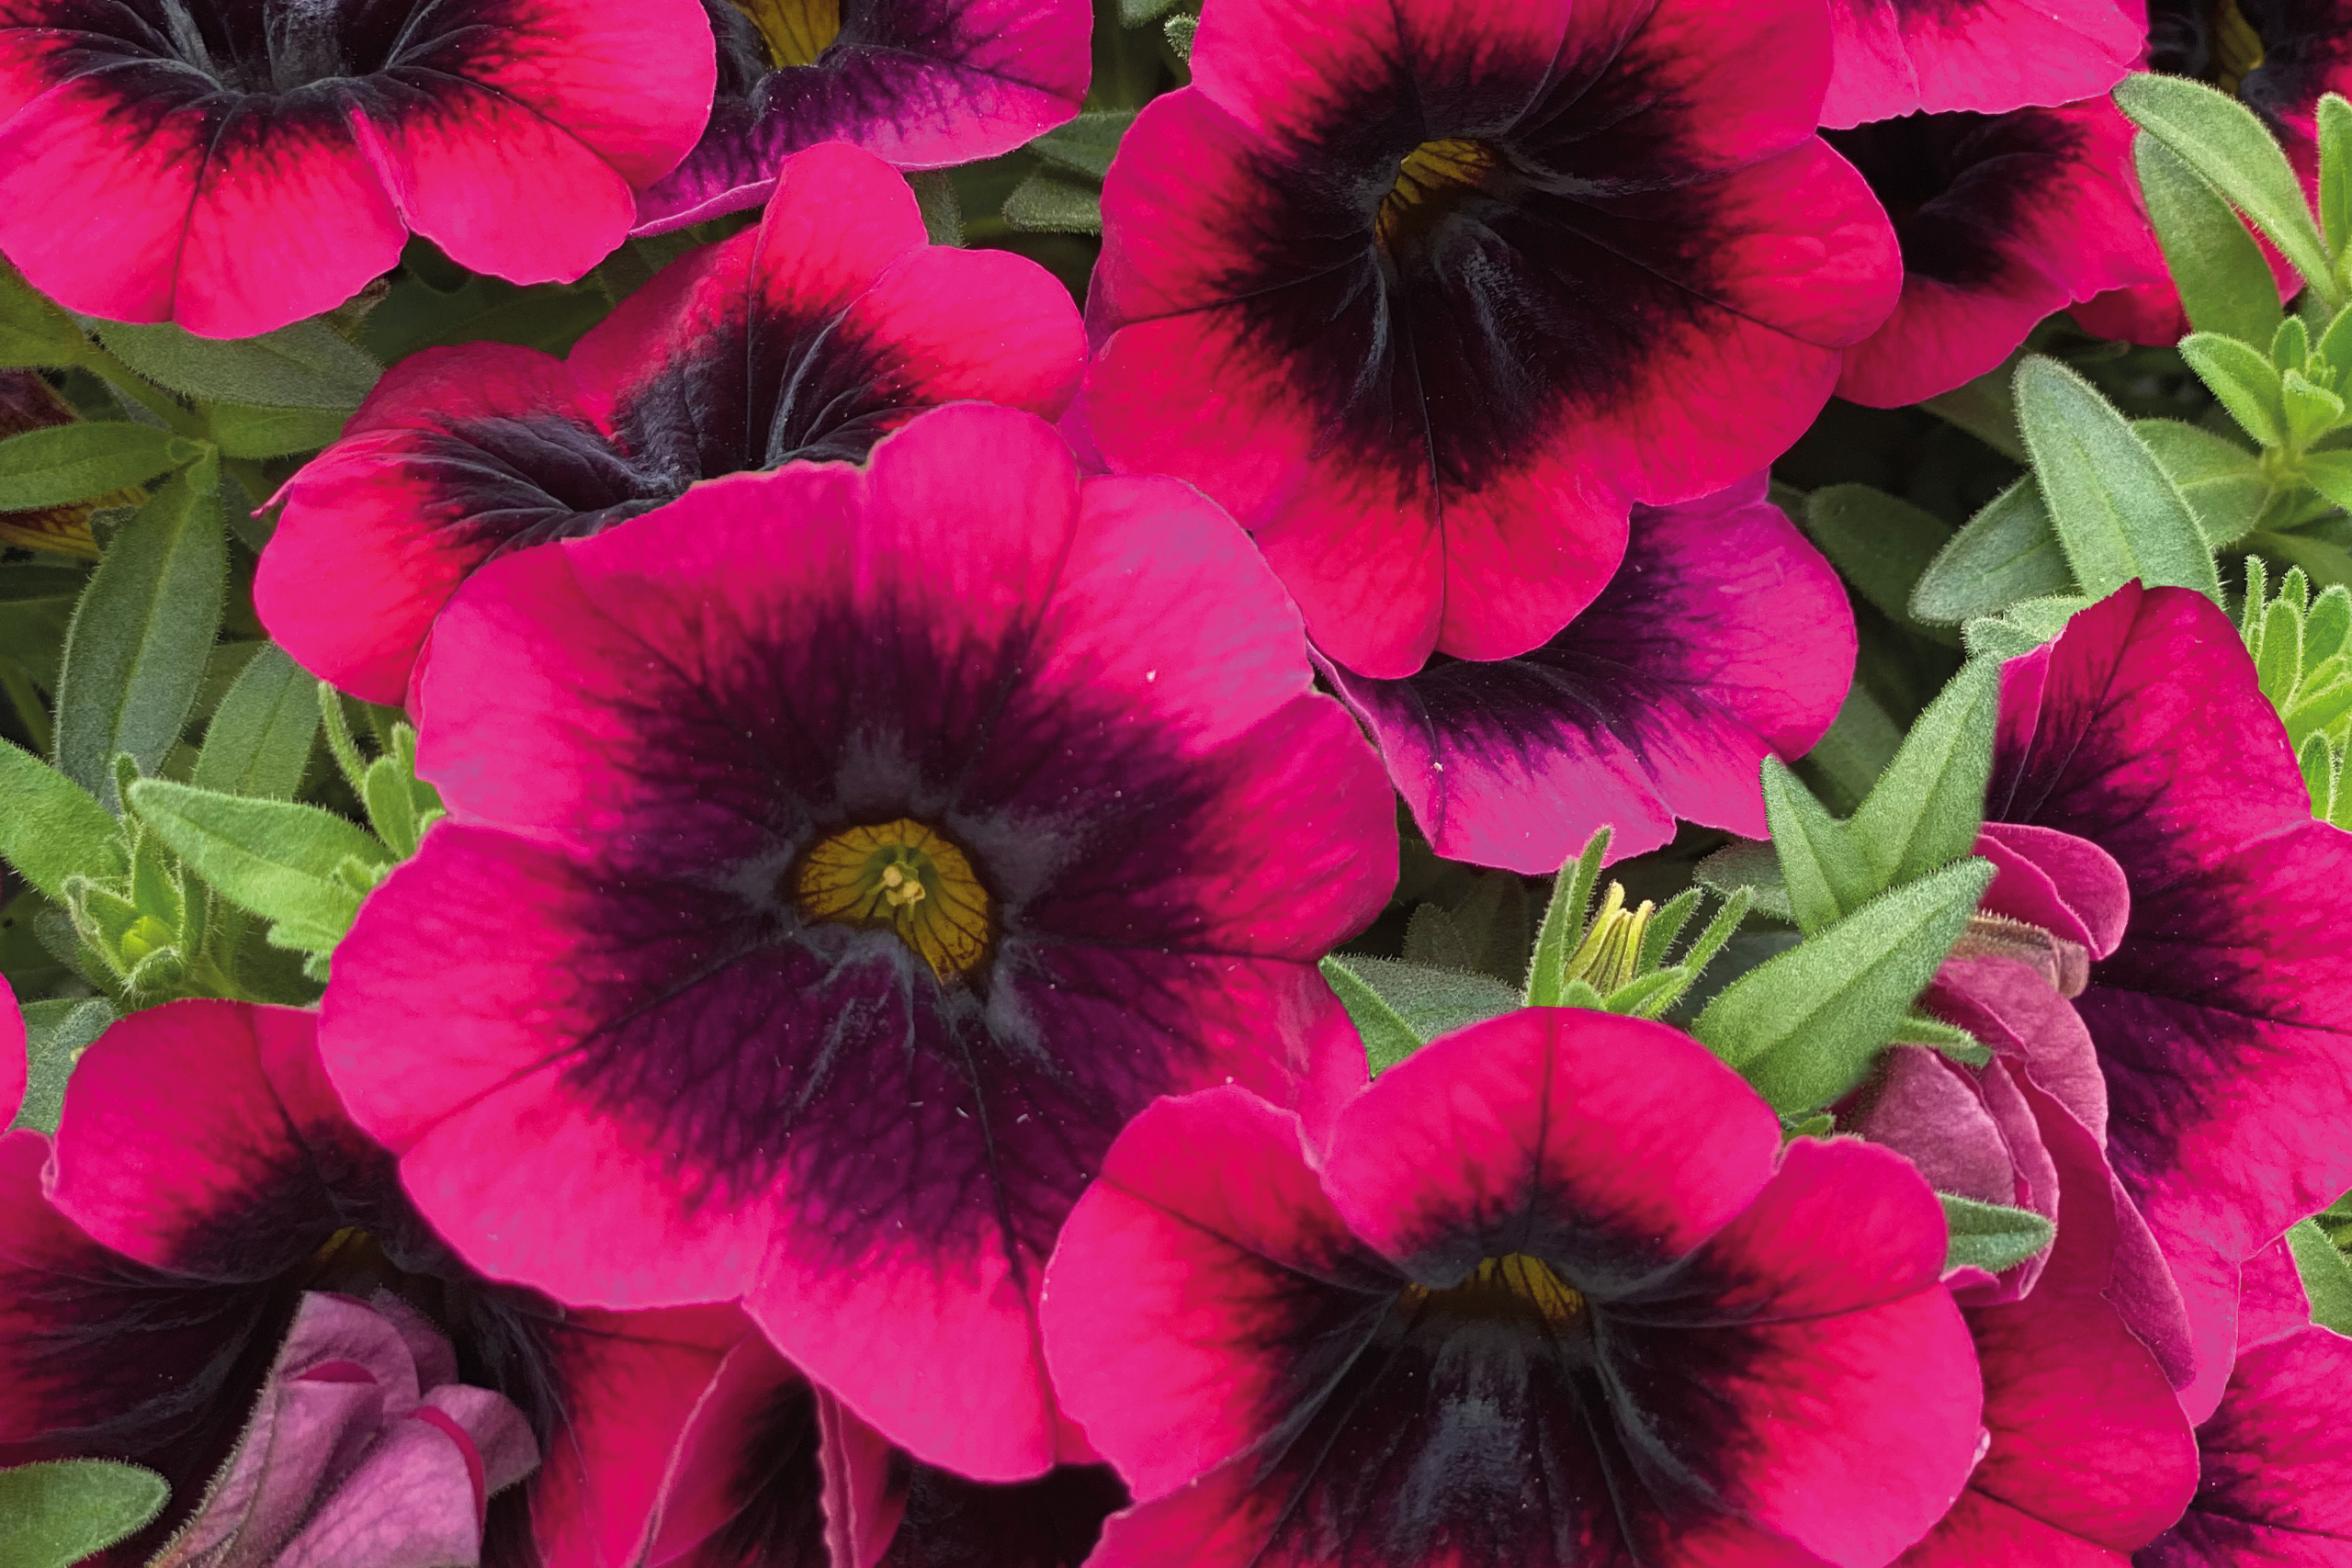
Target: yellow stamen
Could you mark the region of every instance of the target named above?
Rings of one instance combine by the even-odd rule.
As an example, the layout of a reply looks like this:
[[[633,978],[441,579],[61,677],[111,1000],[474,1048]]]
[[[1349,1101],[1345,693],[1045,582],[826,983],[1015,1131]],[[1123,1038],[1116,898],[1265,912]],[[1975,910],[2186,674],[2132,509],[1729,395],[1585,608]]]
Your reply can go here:
[[[1569,955],[1564,966],[1565,980],[1583,979],[1605,998],[1637,976],[1642,943],[1656,906],[1646,899],[1630,912],[1624,908],[1625,895],[1621,884],[1611,883],[1604,893],[1602,904],[1577,949]]]
[[[841,32],[841,0],[731,0],[753,22],[765,40],[772,63],[778,67],[813,65]]]
[[[1404,1297],[1414,1306],[1427,1302],[1461,1314],[1489,1317],[1532,1306],[1545,1323],[1556,1330],[1579,1326],[1586,1311],[1584,1295],[1563,1281],[1547,1263],[1526,1254],[1513,1253],[1482,1259],[1471,1274],[1456,1286],[1432,1291],[1417,1285],[1408,1287]]]
[[[1420,144],[1404,156],[1394,186],[1382,200],[1375,222],[1377,238],[1384,246],[1391,246],[1449,205],[1439,198],[1478,187],[1498,161],[1492,148],[1467,139],[1441,139]]]
[[[904,818],[845,829],[819,841],[804,857],[793,880],[793,897],[804,919],[892,931],[945,982],[962,978],[982,964],[992,940],[990,900],[968,858],[956,844],[922,823]]]
[[[2241,9],[2236,0],[2217,0],[2211,17],[2215,85],[2233,96],[2238,93],[2245,78],[2262,65],[2265,52],[2262,39]]]

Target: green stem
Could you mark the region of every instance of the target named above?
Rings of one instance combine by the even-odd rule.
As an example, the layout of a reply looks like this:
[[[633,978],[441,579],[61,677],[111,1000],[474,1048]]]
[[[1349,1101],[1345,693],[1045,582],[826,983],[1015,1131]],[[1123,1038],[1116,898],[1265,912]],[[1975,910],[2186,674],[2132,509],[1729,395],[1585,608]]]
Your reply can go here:
[[[94,340],[88,344],[80,364],[163,420],[171,430],[182,435],[200,437],[204,427],[201,422],[165,393],[132,371]]]
[[[47,709],[28,677],[14,665],[0,664],[0,691],[4,691],[16,709],[38,756],[47,757],[53,754],[53,725]]]

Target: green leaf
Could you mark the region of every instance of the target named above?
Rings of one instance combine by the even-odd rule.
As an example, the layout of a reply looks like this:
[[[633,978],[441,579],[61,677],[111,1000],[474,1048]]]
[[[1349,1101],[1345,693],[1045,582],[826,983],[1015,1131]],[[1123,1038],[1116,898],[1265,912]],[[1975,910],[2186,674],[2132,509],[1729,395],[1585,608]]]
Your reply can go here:
[[[164,431],[136,423],[82,422],[37,429],[0,441],[0,511],[31,511],[103,496],[137,485],[200,457],[204,448]]]
[[[1557,1006],[1567,958],[1582,934],[1590,902],[1612,833],[1606,824],[1592,834],[1577,856],[1557,873],[1535,938],[1522,991],[1525,1006]]]
[[[2212,186],[2156,138],[2143,132],[2135,137],[2133,152],[2141,183],[2167,265],[2193,329],[2256,343],[2267,343],[2281,319],[2277,283],[2256,241],[2234,210]]]
[[[2289,369],[2281,377],[2282,399],[2288,431],[2292,443],[2299,450],[2335,428],[2345,413],[2344,400],[2327,389],[2313,384],[2298,370]]]
[[[25,1096],[13,1125],[51,1134],[56,1131],[69,1078],[83,1052],[116,1021],[113,1008],[105,998],[76,998],[28,1003],[23,1008],[27,1034],[28,1082]]]
[[[1825,929],[1866,902],[1881,888],[1847,829],[1776,757],[1767,756],[1762,764],[1762,789],[1772,848],[1777,852],[1784,893],[1794,921],[1807,933]]]
[[[2048,1219],[2031,1212],[1939,1192],[1948,1224],[1947,1270],[1972,1267],[1996,1275],[2042,1252],[2054,1238],[2054,1227]]]
[[[358,897],[336,874],[347,858],[380,867],[390,859],[376,839],[345,819],[315,807],[286,801],[246,799],[152,778],[135,784],[130,795],[141,821],[181,856],[187,866],[231,902],[267,919],[340,936],[357,909]]]
[[[2041,488],[2077,587],[2096,599],[2136,578],[2147,585],[2192,587],[2218,604],[2221,591],[2211,553],[2187,501],[2120,413],[2078,374],[2038,355],[2022,362],[2016,379],[2022,424]]]
[[[66,880],[77,876],[104,879],[120,875],[128,867],[128,850],[117,820],[83,787],[15,745],[0,739],[0,853],[30,883],[51,899],[63,900]]]
[[[2286,1238],[2312,1309],[2312,1321],[2340,1334],[2352,1335],[2352,1261],[2340,1252],[2319,1224],[2308,1219],[2290,1228]]]
[[[2030,476],[2016,482],[1979,511],[1936,556],[1915,586],[1910,602],[1911,613],[1921,621],[1956,625],[1980,616],[1994,615],[2022,600],[2071,589],[2074,580],[2038,486]]]
[[[944,170],[916,170],[906,175],[915,196],[930,244],[960,247],[964,242],[964,219],[960,197],[952,178]]]
[[[2313,582],[2324,587],[2352,584],[2352,555],[2335,544],[2302,534],[2263,531],[2248,536],[2243,542],[2246,547],[2258,550],[2290,565],[2301,568]]]
[[[210,722],[190,782],[199,788],[239,795],[290,799],[299,788],[317,738],[320,721],[315,682],[273,643],[257,650],[224,695]]]
[[[1891,1034],[1889,1043],[1923,1046],[1971,1066],[1981,1066],[1990,1062],[1993,1052],[1968,1031],[1916,1010],[1907,1015]]]
[[[1425,1043],[1370,985],[1351,971],[1338,956],[1327,956],[1321,963],[1322,972],[1347,1010],[1364,1044],[1370,1072],[1375,1077],[1407,1057]]]
[[[1927,400],[1918,406],[1973,435],[2001,454],[2022,463],[2027,457],[2017,428],[2014,406],[2009,396],[2009,367],[2006,365],[1991,373],[1980,376],[1952,390]]]
[[[1157,19],[1175,6],[1179,0],[1118,0],[1118,14],[1121,26],[1128,28],[1138,28]]]
[[[1966,663],[1918,717],[1893,761],[1848,825],[1849,835],[1874,877],[1873,890],[1917,879],[1969,853],[1981,826],[1985,790],[1990,774],[1999,700],[1999,665],[1989,659]]]
[[[1074,119],[1037,136],[1027,148],[1049,164],[1091,180],[1099,190],[1125,132],[1132,125],[1138,111],[1132,109],[1083,112]]]
[[[2226,437],[2179,421],[2151,419],[2132,421],[2132,427],[2188,502],[2209,547],[2218,550],[2251,532],[2273,490],[2257,457]]]
[[[2301,316],[2288,316],[2279,322],[2270,341],[2268,356],[2271,364],[2280,371],[2303,369],[2308,363],[2310,351],[2309,332]]]
[[[262,459],[318,451],[340,437],[347,416],[337,409],[247,407],[231,404],[214,404],[208,409],[210,436],[228,457]]]
[[[1182,62],[1190,63],[1199,27],[1199,17],[1189,14],[1179,14],[1166,18],[1164,25],[1165,35],[1172,51]]]
[[[2331,275],[2328,252],[2306,203],[2300,181],[2282,151],[2251,109],[2235,98],[2201,83],[2177,76],[2143,73],[2129,76],[2114,89],[2114,101],[2133,121],[2155,137],[2254,222],[2331,307],[2341,301]]]
[[[1756,909],[1794,924],[1794,911],[1773,844],[1765,841],[1736,840],[1701,861],[1693,870],[1697,882],[1728,897],[1746,888]]]
[[[1803,528],[1864,599],[1898,624],[1925,630],[1910,611],[1910,594],[1930,563],[1952,538],[1954,531],[1940,519],[1906,502],[1862,484],[1839,484],[1815,491],[1807,498],[1800,519]],[[1949,640],[1951,634],[1939,630],[1928,633]]]
[[[0,258],[0,368],[62,368],[77,363],[87,349],[86,340],[72,318],[25,281],[11,265]]]
[[[2267,447],[2288,445],[2288,427],[2282,402],[2280,373],[2267,356],[2245,342],[2217,334],[2199,333],[2185,338],[2178,347],[2181,355],[2246,434]]]
[[[109,546],[75,612],[57,693],[58,767],[112,810],[118,803],[112,761],[118,753],[130,753],[143,773],[157,773],[189,716],[222,617],[227,550],[220,510],[217,458],[208,458],[176,476],[142,506]]]
[[[0,1563],[8,1568],[66,1568],[135,1534],[160,1515],[169,1497],[169,1487],[161,1476],[139,1466],[95,1460],[68,1460],[34,1463],[0,1471]]]
[[[219,340],[198,337],[171,324],[141,325],[90,321],[102,344],[133,370],[165,388],[208,402],[224,402],[259,408],[349,411],[356,408],[383,371],[370,356],[318,320],[311,320],[245,340]]]
[[[1048,166],[1032,173],[1006,197],[1001,209],[1006,225],[1018,231],[1099,234],[1102,231],[1100,181]]]
[[[1424,966],[1351,953],[1342,955],[1343,964],[1357,979],[1372,989],[1419,1040],[1428,1040],[1513,1010],[1522,1005],[1519,990],[1485,975]]]
[[[1709,1002],[1691,1032],[1742,1074],[1783,1116],[1800,1114],[1829,1103],[1858,1083],[1905,1019],[1972,916],[1994,870],[1990,863],[1974,857],[1881,895],[1849,916],[1735,980]]]
[[[2352,243],[2352,105],[2337,93],[2323,94],[2316,115],[2320,159],[2320,210],[2324,235],[2331,253],[2341,256]]]

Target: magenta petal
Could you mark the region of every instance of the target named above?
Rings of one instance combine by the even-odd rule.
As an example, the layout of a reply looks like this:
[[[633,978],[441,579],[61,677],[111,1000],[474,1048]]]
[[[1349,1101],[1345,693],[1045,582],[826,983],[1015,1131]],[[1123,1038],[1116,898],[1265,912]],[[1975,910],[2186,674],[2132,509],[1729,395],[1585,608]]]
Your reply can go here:
[[[0,1123],[12,1122],[17,1114],[28,1082],[28,1066],[27,1028],[16,998],[5,976],[0,976]]]
[[[1238,1089],[1220,1089],[1155,1104],[1131,1122],[1106,1159],[1102,1176],[1074,1209],[1047,1273],[1040,1315],[1050,1363],[1069,1412],[1141,1496],[1167,1493],[1242,1450],[1333,1371],[1366,1313],[1376,1314],[1398,1283],[1349,1232],[1309,1167],[1298,1120]],[[1296,1348],[1301,1368],[1257,1353],[1273,1344]]]
[[[1822,112],[1823,124],[1843,127],[1922,110],[2003,111],[2025,105],[2067,104],[2103,92],[2130,71],[2143,44],[2140,28],[2129,8],[2109,0],[1971,0],[1939,5],[1924,0],[1835,0],[1830,8],[1837,62]]]
[[[224,1280],[257,1280],[275,1275],[311,1250],[337,1223],[333,1199],[319,1169],[319,1154],[332,1149],[365,1160],[368,1145],[350,1130],[318,1067],[313,1015],[289,1009],[194,999],[138,1011],[118,1021],[83,1055],[67,1088],[50,1193],[57,1208],[105,1246],[154,1267]]]
[[[1987,912],[2021,920],[2083,945],[2093,958],[2107,958],[2121,942],[2130,916],[2129,881],[2114,858],[2090,840],[2050,828],[2022,823],[1987,822],[1980,832],[1975,851],[1994,862],[1996,875],[1980,905]]]
[[[1334,687],[1371,727],[1392,777],[1432,845],[1446,856],[1533,874],[1557,869],[1602,823],[1612,825],[1611,857],[1637,854],[1668,840],[1678,818],[1758,837],[1764,829],[1758,771],[1765,756],[1798,757],[1826,731],[1846,693],[1855,658],[1851,610],[1833,570],[1752,483],[1696,502],[1634,510],[1626,558],[1598,600],[1545,645],[1516,659],[1485,662],[1442,660],[1402,681],[1381,682],[1331,668]]]

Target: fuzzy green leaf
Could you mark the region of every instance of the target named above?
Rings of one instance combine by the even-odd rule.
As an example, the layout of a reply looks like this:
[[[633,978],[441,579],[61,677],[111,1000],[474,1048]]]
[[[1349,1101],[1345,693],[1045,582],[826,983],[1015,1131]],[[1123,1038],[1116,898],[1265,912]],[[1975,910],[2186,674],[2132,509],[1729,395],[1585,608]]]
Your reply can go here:
[[[2137,578],[2147,585],[2192,587],[2219,603],[2219,581],[2202,534],[2184,497],[2121,415],[2080,376],[2054,361],[2036,355],[2022,362],[2016,379],[2022,425],[2041,491],[2076,586],[2096,599]]]
[[[2312,581],[2322,586],[2352,585],[2352,556],[2340,547],[2305,533],[2278,533],[2261,530],[2245,537],[2243,545],[2303,570]]]
[[[77,608],[66,646],[58,691],[57,745],[59,768],[112,810],[118,804],[114,758],[127,752],[144,774],[158,772],[193,707],[222,616],[226,576],[226,547],[220,510],[218,460],[209,457],[161,488],[111,542]]]
[[[2054,1238],[2054,1227],[2048,1219],[2031,1212],[2003,1205],[1986,1203],[1947,1193],[1938,1193],[1946,1213],[1948,1231],[1947,1270],[1969,1266],[1991,1274],[1999,1273],[2042,1252]]]
[[[1728,897],[1746,888],[1756,909],[1794,924],[1794,911],[1773,844],[1765,841],[1737,840],[1702,860],[1694,869],[1695,880]]]
[[[1006,197],[1001,209],[1006,225],[1019,231],[1099,234],[1102,231],[1101,181],[1047,165],[1031,174]]]
[[[223,696],[209,723],[191,780],[199,788],[238,795],[291,799],[299,788],[317,739],[320,720],[315,682],[273,643],[257,650]]]
[[[77,998],[26,1003],[23,1009],[27,1032],[28,1083],[23,1101],[13,1125],[51,1134],[58,1125],[69,1077],[82,1053],[115,1021],[114,1009],[105,998]]]
[[[235,458],[264,459],[318,451],[339,438],[347,418],[340,409],[246,407],[232,404],[215,404],[208,410],[210,435],[226,456]]]
[[[2315,1222],[2306,1219],[2286,1232],[2290,1251],[2312,1306],[2313,1322],[2338,1333],[2352,1336],[2352,1263]]]
[[[34,1463],[0,1471],[0,1563],[8,1568],[67,1568],[131,1536],[157,1517],[169,1498],[169,1487],[161,1476],[139,1466],[96,1460],[68,1460]]]
[[[151,777],[132,786],[131,798],[141,821],[181,856],[189,868],[232,903],[264,918],[340,935],[356,910],[359,897],[336,874],[347,858],[379,867],[390,859],[378,840],[346,820],[315,807],[292,802],[239,798]]]
[[[2331,276],[2328,252],[2307,205],[2299,178],[2269,132],[2250,108],[2234,97],[2199,82],[2177,76],[2144,73],[2129,76],[2114,89],[2114,101],[2129,118],[2156,138],[2256,224],[2301,275],[2331,304],[2340,302]]]
[[[119,875],[127,869],[127,847],[117,821],[86,789],[12,743],[0,739],[0,855],[48,897],[62,900],[67,879],[80,876],[101,880]]]
[[[2299,449],[2335,428],[2345,414],[2345,401],[2334,392],[2312,383],[2300,370],[2289,369],[2281,377],[2282,401],[2290,435]]]
[[[1691,1032],[1737,1070],[1784,1116],[1804,1113],[1833,1101],[1861,1079],[1957,940],[1993,875],[1990,863],[1972,858],[1882,895],[1845,919],[1733,981],[1702,1010]]]
[[[1828,927],[1866,902],[1881,888],[1849,831],[1777,758],[1767,756],[1762,765],[1762,790],[1772,848],[1777,852],[1784,893],[1794,921],[1808,934]]]
[[[1969,853],[1981,825],[1999,702],[1999,664],[1980,659],[1964,666],[1918,717],[1889,766],[1848,825],[1849,836],[1873,874],[1872,891],[1920,877]]]
[[[87,342],[73,319],[24,280],[12,265],[0,258],[0,368],[63,367],[76,363],[86,350]]]
[[[1350,953],[1340,959],[1354,977],[1372,989],[1419,1040],[1428,1040],[1512,1010],[1522,1005],[1519,990],[1487,976],[1464,971],[1436,968]]]
[[[2036,596],[2065,592],[2073,586],[2073,576],[2039,488],[2030,476],[2016,482],[1982,508],[1939,551],[1916,583],[1909,604],[1911,614],[1923,622],[1954,625],[1999,613],[2011,604]]]
[[[1320,964],[1323,974],[1344,1006],[1363,1040],[1371,1073],[1375,1077],[1406,1058],[1426,1043],[1374,988],[1348,966],[1362,960],[1351,957],[1345,963],[1339,956],[1327,956]]]
[[[1098,187],[1106,175],[1123,138],[1135,120],[1137,111],[1131,109],[1086,112],[1033,140],[1027,148],[1048,164],[1089,179]]]
[[[2181,491],[2195,514],[2208,547],[2217,550],[2241,538],[2254,527],[2272,491],[2258,457],[2226,437],[2177,420],[2153,419],[2132,422],[2132,427]]]
[[[107,321],[89,321],[103,345],[130,367],[159,385],[202,400],[261,408],[349,411],[356,408],[383,371],[372,357],[315,319],[248,339],[219,340],[199,337],[171,324],[138,325]]]
[[[2182,340],[2179,353],[2246,434],[2267,447],[2286,446],[2288,432],[2279,372],[2268,358],[2251,345],[2230,337],[2199,333]]]
[[[1592,834],[1577,856],[1556,873],[1544,912],[1540,919],[1522,990],[1523,999],[1528,1006],[1557,1005],[1567,958],[1581,935],[1592,897],[1612,833],[1605,825]]]
[[[2193,329],[2265,344],[2282,319],[2276,281],[2256,239],[2229,204],[2214,187],[2159,140],[2143,131],[2134,138],[2133,152],[2140,180],[2167,265]]]
[[[1199,18],[1190,14],[1178,14],[1165,18],[1164,31],[1170,49],[1180,61],[1189,64],[1199,28]]]
[[[1898,624],[1922,628],[1910,613],[1910,594],[1930,563],[1952,538],[1954,531],[1940,519],[1906,502],[1862,484],[1839,484],[1815,491],[1807,498],[1800,519],[1805,532],[1864,599]]]
[[[2320,209],[2323,232],[2331,252],[2341,256],[2352,243],[2352,104],[2335,92],[2322,95],[2316,116],[2320,158]]]
[[[198,458],[204,448],[167,432],[136,423],[81,422],[29,431],[0,441],[0,511],[29,511],[96,498],[134,486]]]

